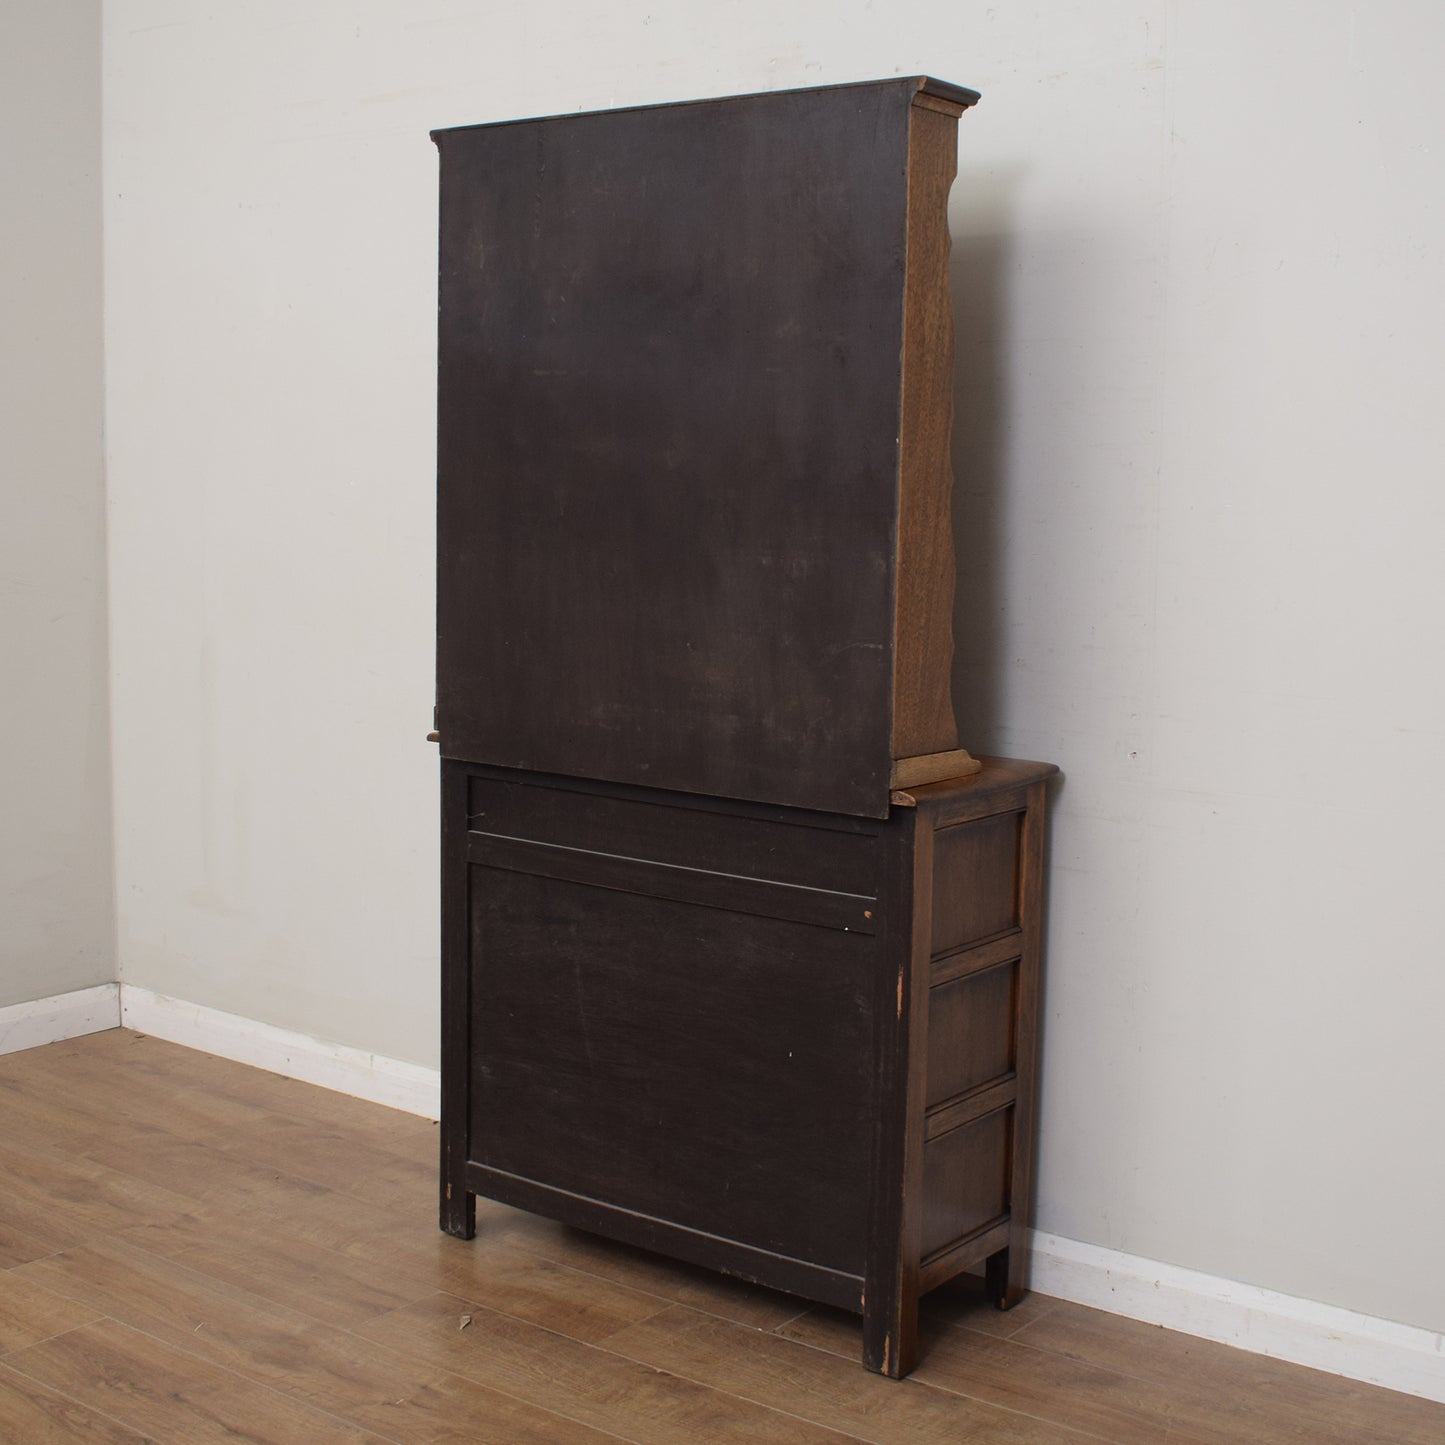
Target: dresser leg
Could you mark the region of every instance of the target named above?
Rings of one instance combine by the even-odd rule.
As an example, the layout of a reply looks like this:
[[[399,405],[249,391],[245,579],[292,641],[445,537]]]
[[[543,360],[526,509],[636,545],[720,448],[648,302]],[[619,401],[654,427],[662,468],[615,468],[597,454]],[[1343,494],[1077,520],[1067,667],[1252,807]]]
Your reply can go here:
[[[442,1231],[454,1237],[467,1240],[474,1238],[476,1226],[476,1195],[458,1186],[455,1190],[444,1179],[441,1191],[440,1206],[440,1226]]]
[[[916,1362],[917,1350],[917,1298],[909,1300],[894,1299],[875,1306],[865,1306],[863,1318],[863,1364],[868,1370],[900,1380],[911,1372]]]
[[[985,1289],[988,1300],[998,1309],[1007,1310],[1017,1304],[1027,1292],[1023,1279],[1023,1250],[1012,1251],[1007,1247],[986,1258],[985,1264]]]

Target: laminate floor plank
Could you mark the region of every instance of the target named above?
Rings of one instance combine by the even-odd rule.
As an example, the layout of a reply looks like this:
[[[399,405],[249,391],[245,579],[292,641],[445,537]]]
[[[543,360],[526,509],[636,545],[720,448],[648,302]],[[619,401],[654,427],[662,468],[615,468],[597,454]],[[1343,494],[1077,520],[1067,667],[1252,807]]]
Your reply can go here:
[[[493,1309],[582,1341],[594,1341],[667,1308],[669,1300],[567,1267],[509,1244],[505,1238],[454,1241],[427,1223],[395,1224],[391,1236],[349,1237],[332,1222],[336,1250],[308,1236],[245,1218],[225,1221],[202,1218],[175,1223],[161,1233],[159,1250],[156,1233],[128,1231],[126,1238],[204,1273],[329,1322],[353,1325],[441,1290],[468,1295],[484,1293]]]
[[[84,1445],[138,1445],[151,1439],[38,1382],[7,1368],[0,1361],[0,1440],[28,1445],[59,1445],[63,1442],[79,1442]]]
[[[542,1334],[537,1327],[491,1310],[480,1303],[441,1293],[363,1325],[359,1332],[403,1352],[439,1362],[473,1380],[543,1403],[554,1402],[578,1418],[644,1445],[753,1445],[757,1442],[786,1441],[791,1445],[842,1445],[859,1437],[821,1427],[660,1369],[629,1360],[607,1349]]]
[[[856,1359],[848,1360],[773,1333],[760,1332],[677,1305],[662,1314],[610,1337],[605,1347],[624,1356],[881,1445],[957,1445],[961,1440],[999,1445],[1078,1445],[1090,1435],[988,1403],[961,1398],[912,1377],[898,1382],[863,1371]]]
[[[234,1085],[224,1094],[194,1088],[178,1094],[175,1088],[176,1070],[196,1067],[185,1055],[195,1052],[141,1038],[147,1047],[119,1055],[127,1079],[123,1097],[114,1105],[104,1102],[102,1084],[116,1069],[115,1058],[70,1059],[45,1071],[49,1095],[64,1094],[71,1116],[120,1114],[131,1122],[163,1120],[161,1127],[181,1141],[209,1138],[212,1150],[244,1159],[251,1166],[280,1173],[392,1207],[431,1208],[435,1205],[437,1137],[436,1125],[418,1118],[382,1131],[352,1118],[345,1120],[304,1119],[261,1100],[244,1097]],[[366,1147],[372,1167],[360,1175],[350,1164],[358,1147]]]
[[[11,1271],[0,1273],[0,1357],[98,1319],[102,1315]]]
[[[518,1222],[512,1225],[507,1235],[517,1246],[566,1266],[740,1323],[768,1331],[809,1309],[807,1301],[619,1243],[536,1216],[521,1214]],[[478,1226],[479,1235],[486,1235],[485,1221]]]
[[[1012,1338],[1033,1322],[1052,1312],[1063,1302],[1042,1294],[1030,1293],[1011,1309],[1002,1312],[987,1299],[981,1277],[964,1274],[923,1296],[921,1303],[922,1318],[928,1325],[937,1322],[955,1324],[1003,1338]]]
[[[81,1156],[67,1156],[63,1149],[24,1150],[0,1144],[0,1174],[6,1185],[0,1196],[0,1221],[48,1243],[51,1249],[61,1248],[95,1230],[118,1229],[140,1224],[155,1225],[179,1221],[185,1217],[191,1202],[178,1193],[130,1174],[111,1170]]]
[[[1019,1343],[1173,1388],[1181,1380],[1220,1399],[1235,1396],[1258,1401],[1273,1433],[1257,1437],[1335,1445],[1368,1440],[1388,1441],[1395,1445],[1439,1445],[1445,1438],[1445,1406],[1082,1306],[1061,1302],[1056,1310],[1030,1323],[1015,1338]]]
[[[356,1427],[396,1440],[468,1440],[484,1429],[499,1438],[533,1441],[593,1441],[599,1433],[530,1403],[486,1387],[428,1361],[419,1361],[345,1330],[336,1328],[133,1246],[110,1242],[24,1266],[25,1276],[105,1313],[108,1324],[117,1321],[139,1336]],[[30,1351],[7,1357],[17,1368],[29,1370]],[[64,1382],[41,1373],[36,1376],[65,1389]]]
[[[47,1237],[18,1226],[7,1218],[4,1199],[0,1197],[0,1271],[44,1256],[62,1247],[65,1236],[53,1234]]]
[[[436,1230],[436,1127],[429,1122],[118,1029],[0,1059],[0,1441],[367,1441],[634,1442],[638,1445],[794,1445],[855,1441],[873,1445],[1037,1445],[1094,1440],[1200,1445],[1431,1445],[1445,1440],[1445,1407],[1034,1295],[1000,1315],[974,1280],[958,1280],[924,1299],[920,1367],[908,1381],[890,1382],[861,1370],[858,1318],[478,1200],[478,1239],[458,1242]]]
[[[120,1029],[70,1042],[82,1045],[75,1054],[86,1059],[101,1057],[124,1064],[130,1077],[151,1076],[166,1082],[181,1077],[216,1101],[227,1101],[253,1109],[289,1113],[313,1125],[351,1127],[368,1134],[380,1146],[384,1140],[409,1140],[419,1133],[436,1135],[433,1122],[342,1094],[133,1031]],[[89,1039],[104,1040],[96,1049],[89,1048]]]
[[[1078,1307],[1062,1305],[1035,1325],[1005,1339],[942,1323],[926,1332],[913,1378],[958,1395],[1012,1409],[1022,1409],[1126,1445],[1168,1439],[1172,1445],[1215,1445],[1221,1441],[1249,1441],[1253,1445],[1297,1445],[1327,1438],[1305,1427],[1290,1410],[1279,1408],[1272,1396],[1260,1392],[1219,1390],[1192,1374],[1178,1373],[1171,1379],[1152,1379],[1109,1365],[1029,1345],[1033,1329],[1043,1331],[1054,1316]],[[855,1359],[861,1347],[861,1331],[854,1317],[822,1307],[782,1328],[781,1334],[835,1354],[842,1360]]]
[[[399,1439],[356,1428],[107,1319],[70,1332],[7,1357],[3,1364],[157,1441],[263,1441],[271,1445],[372,1445],[379,1439]]]
[[[492,1309],[589,1343],[657,1313],[668,1305],[665,1300],[569,1269],[528,1253],[501,1245],[472,1244],[448,1239],[437,1232],[430,1263],[423,1263],[426,1251],[398,1251],[389,1260],[382,1246],[364,1260],[347,1260],[347,1269],[407,1282],[407,1292],[413,1300],[441,1289],[473,1294],[484,1292]],[[335,1258],[293,1248],[283,1255],[320,1276],[335,1267]],[[282,1269],[267,1264],[267,1288],[279,1294],[287,1289]],[[202,1268],[210,1268],[205,1258],[214,1252],[204,1248],[178,1256]],[[265,1261],[259,1248],[248,1259]],[[240,1263],[243,1278],[246,1261]]]

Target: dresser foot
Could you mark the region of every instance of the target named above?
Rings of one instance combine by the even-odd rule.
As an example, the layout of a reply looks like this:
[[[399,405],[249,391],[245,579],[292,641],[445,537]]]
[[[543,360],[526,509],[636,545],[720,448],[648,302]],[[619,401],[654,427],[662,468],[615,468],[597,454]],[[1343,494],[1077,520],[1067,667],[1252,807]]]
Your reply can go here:
[[[985,1264],[985,1291],[988,1299],[998,1310],[1008,1310],[1017,1304],[1027,1292],[1022,1277],[1022,1270],[1016,1262],[1011,1262],[1011,1249],[1005,1248],[986,1258]],[[1013,1261],[1017,1261],[1022,1257],[1014,1254]]]
[[[456,1238],[467,1240],[474,1238],[476,1229],[476,1195],[459,1187],[454,1190],[449,1184],[443,1183],[440,1204],[440,1227],[442,1231]]]
[[[895,1301],[877,1308],[865,1308],[863,1319],[863,1364],[868,1370],[899,1380],[908,1375],[915,1366],[917,1354],[917,1298],[910,1301]]]

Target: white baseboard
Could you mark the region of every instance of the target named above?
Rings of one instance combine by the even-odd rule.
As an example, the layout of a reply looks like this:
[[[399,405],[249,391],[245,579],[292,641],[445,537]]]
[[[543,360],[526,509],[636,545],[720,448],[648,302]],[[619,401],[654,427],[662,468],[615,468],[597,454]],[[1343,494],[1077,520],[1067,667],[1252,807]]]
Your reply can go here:
[[[1049,1234],[1034,1233],[1030,1286],[1041,1293],[1379,1386],[1445,1403],[1445,1335]],[[439,1116],[439,1072],[123,984],[110,984],[0,1009],[0,1054],[122,1025],[153,1036],[429,1118]]]
[[[19,1051],[120,1026],[119,992],[117,983],[108,983],[37,1000],[0,1007],[0,1055]]]
[[[120,984],[120,1011],[122,1026],[159,1038],[431,1119],[439,1116],[440,1082],[437,1070],[364,1051],[177,999],[126,983]]]
[[[1042,1293],[1257,1353],[1445,1403],[1445,1334],[1382,1319],[1044,1233],[1034,1233],[1030,1287]]]

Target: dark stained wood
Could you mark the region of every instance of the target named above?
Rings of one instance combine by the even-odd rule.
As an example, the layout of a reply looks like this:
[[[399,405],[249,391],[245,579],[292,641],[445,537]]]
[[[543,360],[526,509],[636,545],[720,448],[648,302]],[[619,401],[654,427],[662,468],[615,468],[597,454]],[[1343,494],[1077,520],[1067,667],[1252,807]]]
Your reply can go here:
[[[1033,1170],[1039,1062],[1042,924],[1045,883],[1045,831],[1046,781],[1040,778],[1031,785],[1020,840],[1019,916],[1023,944],[1018,969],[1016,1016],[1014,1026],[1017,1093],[1012,1115],[1008,1201],[1012,1237],[1007,1249],[989,1260],[986,1278],[990,1296],[1001,1309],[1012,1308],[1027,1289],[1027,1231],[1032,1219]]]
[[[465,1179],[470,1127],[470,1052],[471,974],[468,961],[468,867],[465,851],[456,844],[467,828],[467,777],[462,770],[444,760],[441,767],[441,1001],[442,1023],[441,1055],[440,1186],[439,1214],[442,1231],[467,1240],[475,1236],[475,1198]]]
[[[930,1107],[1012,1072],[1014,1052],[1013,1022],[1016,1015],[1017,960],[1002,963],[945,983],[933,985],[930,996],[927,1102]]]
[[[934,890],[933,832],[914,809],[897,812],[895,846],[889,851],[889,911],[884,956],[877,971],[874,1070],[880,1085],[874,1124],[867,1277],[863,1306],[863,1362],[868,1369],[899,1379],[913,1368],[916,1344],[923,1139],[914,1122],[922,1115],[926,1079],[927,959],[931,928],[930,905]]]
[[[740,1283],[479,1200],[479,1239],[464,1244],[435,1231],[428,1189],[388,1206],[366,1199],[368,1175],[394,1176],[398,1158],[428,1174],[437,1135],[434,1124],[121,1030],[0,1058],[7,1141],[23,1142],[27,1187],[43,1189],[50,1168],[62,1218],[83,1179],[98,1187],[71,1246],[22,1268],[0,1267],[15,1351],[0,1341],[0,1438],[8,1442],[257,1439],[301,1445],[323,1440],[556,1440],[618,1438],[666,1445],[732,1441],[1058,1442],[1100,1438],[1295,1445],[1434,1445],[1445,1436],[1445,1407],[1031,1294],[1007,1314],[993,1310],[979,1281],[964,1276],[923,1297],[919,1370],[900,1383],[859,1371],[860,1317]],[[328,1164],[331,1183],[304,1185],[341,1130],[353,1153],[350,1179]],[[251,1190],[243,1216],[204,1177],[208,1164]],[[153,1181],[167,1169],[191,1208],[178,1216]],[[55,1325],[61,1333],[23,1346],[21,1339]],[[99,1167],[67,1173],[67,1158]],[[13,1199],[0,1187],[0,1220]]]
[[[924,1259],[935,1255],[986,1225],[1008,1215],[1009,1148],[1012,1131],[1012,1108],[1005,1107],[928,1140],[924,1147],[921,1249]]]
[[[472,1160],[497,1171],[790,1258],[860,1275],[863,1267],[864,1221],[851,1203],[857,1181],[867,1177],[871,1082],[858,1065],[870,1052],[872,1018],[867,1002],[873,947],[867,935],[487,868],[474,868],[472,879]]]
[[[1051,770],[992,763],[979,775],[918,791],[919,804],[874,821],[446,762],[448,796],[469,798],[465,821],[453,813],[443,850],[467,861],[466,895],[447,893],[446,908],[466,909],[465,927],[445,921],[446,978],[468,969],[467,1099],[455,1113],[470,1120],[464,1164],[454,1186],[689,1261],[864,1313],[868,1365],[897,1376],[911,1368],[924,1269],[931,1284],[979,1263],[983,1227],[1006,1215],[1014,1152],[1016,1020],[1022,952],[1033,944],[1018,911],[1022,810],[1044,804],[1037,782]],[[1009,1095],[982,1107],[975,1092],[1008,1077]],[[820,854],[856,893],[827,889]],[[941,943],[948,981],[934,983]],[[1011,1235],[986,1236],[995,1253]]]
[[[992,968],[999,964],[1016,960],[1021,952],[1022,931],[1014,929],[979,943],[933,955],[931,972],[933,985],[940,986],[970,974]]]
[[[521,874],[536,878],[749,914],[758,917],[864,934],[875,934],[878,899],[873,893],[853,893],[786,883],[771,879],[699,869],[682,864],[581,849],[528,839],[505,838],[473,831],[468,842],[467,861],[484,869]]]
[[[444,758],[870,817],[886,815],[893,759],[956,747],[949,688],[952,553],[948,520],[947,192],[956,117],[974,93],[919,77],[440,131],[438,725]]]
[[[1005,1105],[1014,1103],[1017,1097],[1017,1079],[1011,1073],[992,1082],[946,1100],[929,1108],[926,1115],[926,1139],[933,1139]]]
[[[933,953],[937,955],[977,943],[1018,925],[1019,833],[1022,813],[1002,812],[995,816],[950,826],[939,831],[935,845],[939,858],[937,892],[933,902]]]
[[[874,890],[877,868],[877,830],[870,821],[794,809],[738,808],[710,799],[652,789],[624,788],[536,773],[502,775],[496,770],[470,770],[469,777],[468,827],[473,831],[525,840],[543,838],[572,849],[637,858],[667,857],[676,865],[695,870],[767,879],[804,887],[861,894]],[[701,821],[684,822],[678,811],[701,816]]]

